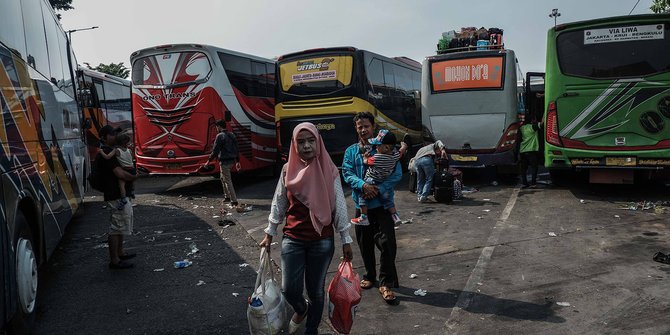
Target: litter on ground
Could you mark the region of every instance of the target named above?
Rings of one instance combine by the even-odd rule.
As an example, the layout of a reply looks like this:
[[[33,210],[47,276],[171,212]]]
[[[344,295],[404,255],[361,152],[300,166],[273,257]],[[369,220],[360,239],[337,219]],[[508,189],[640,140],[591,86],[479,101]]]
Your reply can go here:
[[[189,247],[192,250],[186,255],[187,257],[195,254],[199,252],[199,249],[198,249],[196,244],[195,243],[191,243]]]
[[[572,305],[568,302],[557,302],[555,303],[559,306],[565,307],[569,307]]]
[[[554,232],[549,232],[548,235],[554,237],[555,237],[558,235]]]
[[[411,273],[409,277],[413,279],[418,277],[418,275],[413,273],[412,275]]]
[[[414,292],[415,297],[416,296],[426,296],[427,292],[428,291],[421,289],[419,289]]]
[[[200,286],[205,284],[206,283],[202,280],[199,280],[197,284],[196,285],[196,286]]]
[[[620,207],[619,209],[636,211],[640,210],[644,211],[645,210],[653,210],[657,214],[662,214],[666,212],[666,207],[670,207],[670,201],[658,201],[654,202],[648,201],[642,201],[640,202],[631,202],[627,204]]]
[[[235,292],[231,294],[235,297],[238,297],[239,295],[240,294]]]
[[[239,264],[239,268],[245,268],[249,266],[249,264],[247,263],[241,263],[243,264]]]
[[[164,271],[164,268],[157,268],[152,271],[154,272],[160,272]]]

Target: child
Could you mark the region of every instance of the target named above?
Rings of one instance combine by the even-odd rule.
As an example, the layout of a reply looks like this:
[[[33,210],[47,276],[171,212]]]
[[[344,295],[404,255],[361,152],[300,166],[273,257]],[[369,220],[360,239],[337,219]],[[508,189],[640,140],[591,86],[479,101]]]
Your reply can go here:
[[[116,157],[116,158],[123,169],[132,174],[136,174],[131,151],[129,148],[130,140],[130,136],[125,133],[117,134],[117,147],[106,155],[103,150],[100,152],[103,157],[108,160]],[[117,206],[117,209],[122,209],[128,202],[128,196],[135,197],[132,193],[133,187],[132,183],[129,184],[127,188],[130,194],[127,194],[126,189],[126,181],[118,178],[118,185],[121,197]]]
[[[395,135],[387,130],[381,129],[376,138],[369,139],[369,144],[377,146],[377,153],[371,156],[367,150],[364,155],[364,164],[368,166],[364,179],[366,183],[373,185],[379,185],[393,173],[397,163],[407,151],[407,144],[402,141],[400,150],[395,150],[396,139]],[[380,193],[379,196],[385,209],[391,213],[393,221],[396,225],[402,223],[398,215],[394,203],[393,190],[384,193]],[[358,225],[370,225],[367,216],[367,203],[363,196],[359,196],[359,204],[361,212],[360,217],[352,219],[351,222]]]

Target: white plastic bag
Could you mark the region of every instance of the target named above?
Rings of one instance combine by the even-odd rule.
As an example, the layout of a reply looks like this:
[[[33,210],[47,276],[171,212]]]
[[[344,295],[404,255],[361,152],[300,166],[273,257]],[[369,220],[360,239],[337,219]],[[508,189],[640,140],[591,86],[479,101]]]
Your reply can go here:
[[[279,333],[284,326],[287,314],[286,302],[279,286],[274,276],[274,270],[268,253],[265,248],[262,248],[260,256],[260,263],[254,292],[249,299],[247,311],[247,317],[249,325],[250,334],[255,335],[274,335]]]

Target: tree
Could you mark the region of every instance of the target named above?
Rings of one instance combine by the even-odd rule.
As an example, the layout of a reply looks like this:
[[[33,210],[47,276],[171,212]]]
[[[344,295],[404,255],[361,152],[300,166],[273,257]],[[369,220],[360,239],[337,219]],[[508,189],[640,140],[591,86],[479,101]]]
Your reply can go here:
[[[661,13],[670,12],[670,0],[653,0],[653,2],[650,8],[654,13]]]
[[[58,10],[67,11],[67,10],[74,9],[75,8],[71,6],[72,0],[49,0],[50,3],[54,10]],[[58,14],[57,13],[57,17],[60,21],[62,15]]]
[[[91,67],[90,64],[85,62],[84,64],[90,69],[93,70],[122,78],[126,79],[129,76],[130,70],[126,68],[123,62],[117,63],[104,64],[100,63],[97,67]]]

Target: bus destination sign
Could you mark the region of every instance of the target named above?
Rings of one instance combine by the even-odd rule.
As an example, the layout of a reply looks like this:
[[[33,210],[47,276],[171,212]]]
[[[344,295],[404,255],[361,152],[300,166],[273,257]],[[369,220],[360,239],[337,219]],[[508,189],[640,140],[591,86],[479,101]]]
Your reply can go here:
[[[584,31],[584,45],[593,44],[646,40],[664,39],[664,24],[658,24],[656,25],[644,25],[638,26],[616,27],[600,29],[592,29]]]

